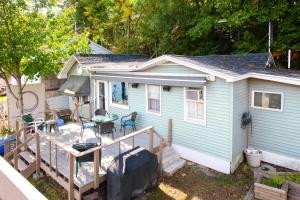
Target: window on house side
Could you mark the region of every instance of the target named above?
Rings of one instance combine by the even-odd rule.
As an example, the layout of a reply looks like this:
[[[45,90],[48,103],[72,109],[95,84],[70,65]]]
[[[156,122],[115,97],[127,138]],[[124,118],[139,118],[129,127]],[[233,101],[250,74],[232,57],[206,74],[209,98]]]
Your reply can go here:
[[[128,106],[128,83],[124,82],[118,82],[114,81],[112,82],[111,83],[111,103],[116,105],[127,106]]]
[[[160,109],[161,94],[160,90],[161,90],[160,86],[156,85],[147,85],[147,111],[150,112],[158,114],[160,114],[161,108]]]
[[[252,107],[265,109],[276,110],[282,110],[282,95],[281,93],[263,92],[257,91],[253,91],[252,96],[253,94],[252,100],[253,98]]]
[[[186,88],[185,93],[185,102],[186,106],[185,113],[185,120],[189,122],[191,122],[204,123],[205,119],[205,92],[204,88]]]

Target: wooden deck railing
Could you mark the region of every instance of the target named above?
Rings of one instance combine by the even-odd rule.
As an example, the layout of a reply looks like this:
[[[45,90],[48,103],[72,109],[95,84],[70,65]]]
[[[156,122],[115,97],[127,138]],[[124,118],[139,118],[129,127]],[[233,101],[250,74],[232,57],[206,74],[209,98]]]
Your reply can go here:
[[[3,158],[8,161],[10,157],[14,156],[13,157],[14,168],[17,169],[18,169],[18,162],[19,154],[23,149],[27,148],[27,144],[34,138],[34,135],[32,133],[28,138],[28,130],[26,126],[24,124],[21,129],[18,130],[14,133],[5,139],[1,142],[0,141],[0,146],[4,145],[4,154]],[[14,149],[10,149],[9,147],[9,143],[12,143],[12,140],[15,139],[15,145]],[[21,136],[23,136],[23,140],[22,141],[20,140]]]
[[[135,132],[126,135],[115,140],[110,143],[101,145],[87,150],[82,152],[80,152],[65,144],[53,139],[48,135],[43,134],[43,138],[45,138],[49,143],[49,152],[50,158],[49,165],[51,170],[52,164],[51,157],[52,151],[51,144],[55,144],[55,161],[56,171],[58,171],[57,166],[57,147],[61,148],[68,152],[69,162],[69,166],[68,189],[68,199],[74,199],[74,161],[76,157],[80,157],[92,153],[94,154],[94,160],[93,165],[94,163],[93,188],[99,188],[99,167],[101,167],[101,163],[102,155],[101,156],[102,149],[106,148],[112,145],[118,144],[119,154],[121,153],[121,142],[130,138],[132,138],[132,146],[134,149],[135,143],[135,136],[149,131],[149,151],[154,152],[154,134],[158,137],[160,141],[159,148],[159,168],[160,174],[162,171],[162,162],[163,154],[164,138],[157,133],[155,131],[153,126],[150,126]],[[37,153],[36,151],[37,158],[37,171],[40,167],[39,165],[40,161],[40,153],[38,149],[40,148],[39,144],[40,137],[36,133],[37,147]]]

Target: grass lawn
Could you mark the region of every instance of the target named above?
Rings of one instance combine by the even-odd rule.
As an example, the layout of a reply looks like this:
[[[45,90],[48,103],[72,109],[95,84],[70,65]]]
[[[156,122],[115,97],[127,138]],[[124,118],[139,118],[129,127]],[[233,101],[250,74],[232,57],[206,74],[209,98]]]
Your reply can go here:
[[[213,173],[217,176],[214,177],[205,175],[196,164],[191,166],[186,165],[183,169],[179,170],[176,174],[171,177],[163,177],[162,181],[159,185],[159,187],[150,192],[144,197],[141,199],[154,200],[221,200],[227,200],[241,199],[247,192],[250,187],[253,180],[251,168],[247,164],[242,164],[233,175],[226,175],[218,173]]]
[[[226,175],[209,170],[209,173],[215,176],[208,176],[200,169],[198,165],[194,164],[195,165],[187,165],[171,177],[164,176],[161,181],[158,187],[150,191],[144,196],[138,199],[141,200],[228,200],[242,199],[248,190],[253,180],[251,168],[247,164],[242,164],[233,175]],[[50,200],[67,199],[67,192],[49,177],[45,177],[38,180],[33,180],[31,177],[29,180],[34,186]]]
[[[64,200],[68,198],[67,192],[61,187],[50,177],[44,176],[44,177],[37,180],[35,180],[31,177],[28,179],[30,183],[38,189],[47,199],[52,200]]]

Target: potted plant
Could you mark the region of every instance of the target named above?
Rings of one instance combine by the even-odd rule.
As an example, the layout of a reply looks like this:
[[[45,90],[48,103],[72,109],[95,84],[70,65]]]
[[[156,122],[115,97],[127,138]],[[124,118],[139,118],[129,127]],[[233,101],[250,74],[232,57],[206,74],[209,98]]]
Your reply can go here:
[[[282,172],[277,172],[279,173],[274,173],[269,177],[263,177],[262,179],[255,183],[255,187],[254,190],[255,194],[255,198],[259,199],[270,200],[286,200],[288,196],[288,191],[291,186],[292,186],[292,188],[300,189],[300,173],[286,172],[288,173]]]

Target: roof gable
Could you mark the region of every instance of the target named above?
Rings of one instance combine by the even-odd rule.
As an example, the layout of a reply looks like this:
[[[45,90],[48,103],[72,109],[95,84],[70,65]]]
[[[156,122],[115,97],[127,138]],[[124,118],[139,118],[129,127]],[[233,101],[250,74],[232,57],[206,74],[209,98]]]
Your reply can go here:
[[[181,65],[177,64],[173,62],[165,62],[167,63],[160,64],[147,69],[141,70],[140,72],[158,73],[162,73],[179,74],[202,74],[204,73],[197,70]]]

